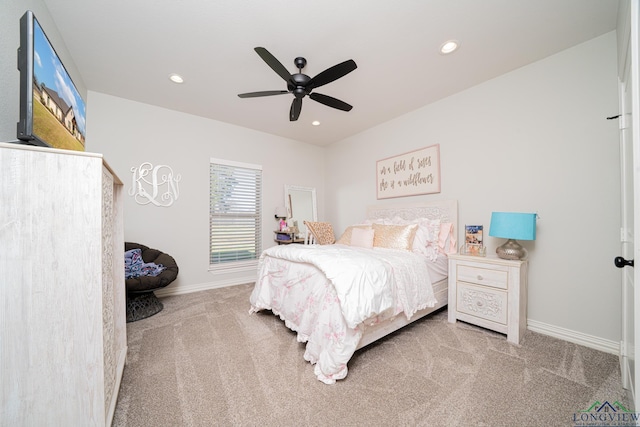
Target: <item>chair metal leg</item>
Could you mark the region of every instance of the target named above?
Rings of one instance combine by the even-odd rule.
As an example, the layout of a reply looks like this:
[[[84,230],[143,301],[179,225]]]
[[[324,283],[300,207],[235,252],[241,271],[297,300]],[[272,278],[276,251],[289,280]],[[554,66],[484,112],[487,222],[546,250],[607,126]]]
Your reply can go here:
[[[126,319],[127,323],[137,321],[154,315],[163,310],[163,305],[152,291],[136,294],[127,294],[126,309]]]

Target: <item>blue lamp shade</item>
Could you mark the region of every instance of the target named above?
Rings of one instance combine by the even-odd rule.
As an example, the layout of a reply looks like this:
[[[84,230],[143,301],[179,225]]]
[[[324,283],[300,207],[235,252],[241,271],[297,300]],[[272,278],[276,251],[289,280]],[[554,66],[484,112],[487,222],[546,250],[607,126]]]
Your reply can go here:
[[[537,213],[493,212],[491,218],[489,236],[509,239],[506,243],[495,250],[500,258],[507,259],[523,259],[526,255],[526,250],[515,241],[518,240],[536,240],[536,223]]]
[[[536,240],[536,213],[492,212],[489,235],[495,237],[520,240]]]

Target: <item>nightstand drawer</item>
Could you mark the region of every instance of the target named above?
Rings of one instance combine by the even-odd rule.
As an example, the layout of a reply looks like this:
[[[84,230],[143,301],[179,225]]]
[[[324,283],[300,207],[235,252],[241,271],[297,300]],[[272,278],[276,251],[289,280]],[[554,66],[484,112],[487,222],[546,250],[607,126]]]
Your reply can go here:
[[[502,270],[477,267],[470,266],[462,264],[457,265],[457,280],[470,283],[502,289],[508,289],[508,275],[507,271]]]
[[[476,286],[464,283],[458,282],[457,286],[457,312],[464,313],[505,325],[507,324],[507,305],[508,301],[507,292],[491,288]]]

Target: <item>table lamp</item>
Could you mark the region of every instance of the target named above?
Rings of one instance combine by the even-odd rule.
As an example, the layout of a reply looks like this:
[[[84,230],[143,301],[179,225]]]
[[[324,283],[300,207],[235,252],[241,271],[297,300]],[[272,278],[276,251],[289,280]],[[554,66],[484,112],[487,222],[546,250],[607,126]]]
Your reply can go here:
[[[275,212],[275,218],[278,219],[286,219],[287,217],[287,211],[286,207],[282,206],[278,206],[280,207],[276,207]]]
[[[489,236],[509,239],[507,242],[497,248],[496,252],[498,256],[503,259],[516,260],[526,258],[527,252],[516,240],[535,240],[536,236],[536,213],[495,212],[493,212],[491,218]]]

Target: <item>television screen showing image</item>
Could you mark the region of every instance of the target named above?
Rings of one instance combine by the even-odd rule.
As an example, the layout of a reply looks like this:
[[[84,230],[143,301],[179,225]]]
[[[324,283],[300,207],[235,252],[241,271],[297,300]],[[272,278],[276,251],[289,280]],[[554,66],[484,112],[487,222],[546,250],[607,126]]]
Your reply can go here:
[[[20,47],[18,57],[18,68],[20,72],[20,121],[18,125],[18,139],[26,143],[57,148],[83,151],[85,142],[86,112],[85,103],[53,47],[32,12],[28,10],[21,19]]]

